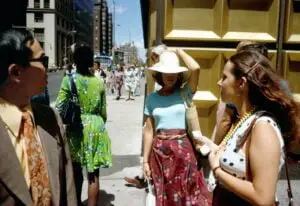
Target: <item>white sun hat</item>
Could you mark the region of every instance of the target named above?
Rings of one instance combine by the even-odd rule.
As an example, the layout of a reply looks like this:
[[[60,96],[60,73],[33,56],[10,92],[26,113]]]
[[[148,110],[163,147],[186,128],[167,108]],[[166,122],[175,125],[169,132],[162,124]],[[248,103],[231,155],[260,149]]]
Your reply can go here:
[[[188,70],[186,67],[180,66],[179,59],[176,53],[170,51],[166,51],[162,53],[159,58],[160,59],[158,63],[155,64],[151,67],[148,69],[156,72],[167,73],[175,73],[188,72]]]
[[[161,55],[164,51],[168,50],[167,49],[166,45],[162,44],[161,45],[155,46],[151,51],[151,52],[156,54],[157,55]]]
[[[191,74],[189,70],[185,67],[180,66],[179,61],[179,59],[175,52],[168,51],[164,51],[160,56],[160,61],[147,69],[147,75],[149,75],[149,77],[153,77],[155,81],[154,75],[155,77],[156,72],[165,73],[183,73],[183,83],[187,82]]]

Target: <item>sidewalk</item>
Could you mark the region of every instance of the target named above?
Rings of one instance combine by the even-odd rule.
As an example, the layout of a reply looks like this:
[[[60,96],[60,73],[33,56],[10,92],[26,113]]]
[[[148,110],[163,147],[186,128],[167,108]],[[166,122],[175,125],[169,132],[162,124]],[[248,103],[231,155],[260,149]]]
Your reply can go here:
[[[125,101],[125,97],[117,102],[112,95],[107,97],[108,112],[107,129],[112,142],[113,163],[113,167],[109,169],[100,169],[100,187],[99,206],[124,206],[128,205],[133,206],[144,206],[145,190],[141,190],[131,187],[125,186],[125,181],[122,179],[126,176],[133,177],[141,173],[139,159],[141,148],[142,129],[143,107],[144,96],[134,97],[135,101]],[[82,192],[82,199],[85,203],[87,199],[87,180],[85,179]]]

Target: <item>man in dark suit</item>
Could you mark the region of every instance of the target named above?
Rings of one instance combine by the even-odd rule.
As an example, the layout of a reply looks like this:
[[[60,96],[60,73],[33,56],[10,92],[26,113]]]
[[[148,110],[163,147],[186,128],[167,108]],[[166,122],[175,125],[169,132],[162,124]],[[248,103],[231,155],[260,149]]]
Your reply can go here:
[[[0,205],[6,206],[39,205],[50,206],[77,205],[71,161],[67,142],[65,138],[63,125],[60,118],[50,107],[41,104],[31,103],[31,97],[40,93],[47,83],[47,77],[44,66],[45,60],[45,54],[38,41],[28,32],[20,32],[11,30],[1,35],[0,40],[0,136],[1,140],[0,147]]]

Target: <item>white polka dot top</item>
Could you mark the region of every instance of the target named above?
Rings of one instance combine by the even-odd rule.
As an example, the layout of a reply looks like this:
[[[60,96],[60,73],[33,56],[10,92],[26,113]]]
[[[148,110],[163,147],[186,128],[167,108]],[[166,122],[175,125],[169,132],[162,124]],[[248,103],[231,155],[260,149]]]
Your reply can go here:
[[[254,114],[248,118],[236,131],[228,141],[224,151],[220,159],[220,166],[223,170],[232,175],[238,178],[245,180],[246,178],[246,158],[244,152],[240,146],[239,148],[238,143],[243,137],[245,139],[244,134],[253,121],[257,114]],[[284,143],[279,126],[277,124],[271,117],[267,116],[260,116],[256,121],[253,127],[260,122],[264,122],[270,124],[274,129],[279,139],[281,148],[281,153],[280,164],[278,173],[280,172],[282,167],[284,163]]]

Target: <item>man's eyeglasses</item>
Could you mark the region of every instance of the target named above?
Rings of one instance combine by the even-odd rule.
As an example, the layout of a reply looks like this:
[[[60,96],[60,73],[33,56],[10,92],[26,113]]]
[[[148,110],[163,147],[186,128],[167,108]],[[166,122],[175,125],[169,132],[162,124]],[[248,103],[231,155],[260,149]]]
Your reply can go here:
[[[42,57],[34,59],[30,59],[29,62],[41,62],[46,69],[48,68],[48,64],[49,58],[48,56],[42,56]]]

